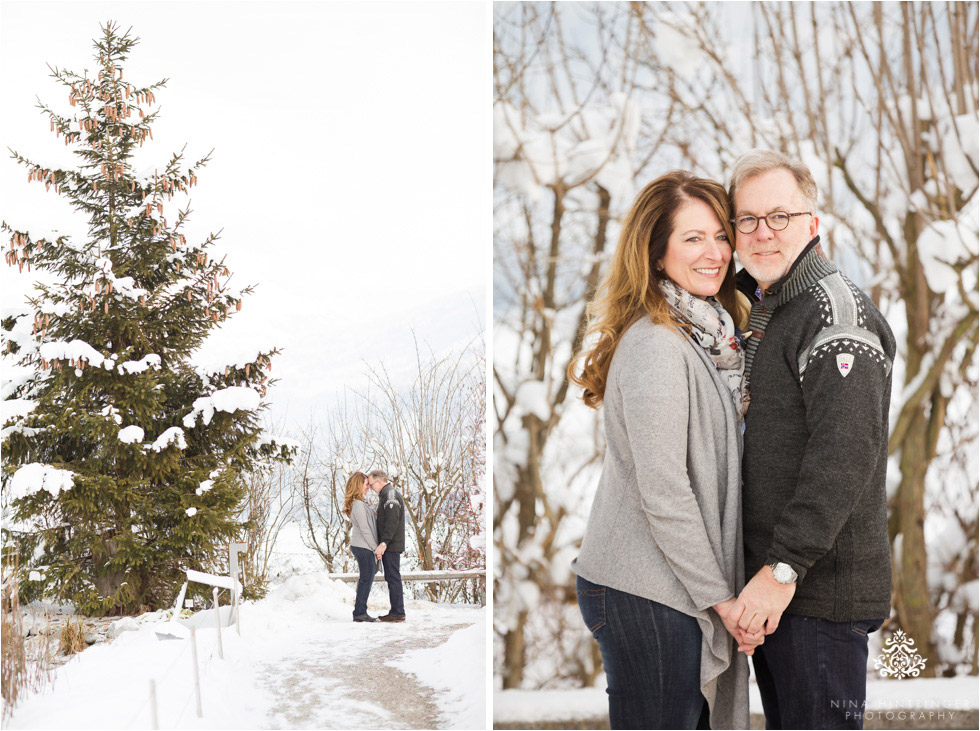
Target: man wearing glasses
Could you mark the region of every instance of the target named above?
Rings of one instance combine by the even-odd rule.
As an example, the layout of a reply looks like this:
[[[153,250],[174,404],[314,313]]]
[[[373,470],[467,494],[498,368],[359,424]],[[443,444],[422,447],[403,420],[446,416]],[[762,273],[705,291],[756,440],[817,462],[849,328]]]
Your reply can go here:
[[[891,370],[896,344],[889,326],[872,301],[823,256],[819,246],[816,186],[808,169],[773,152],[753,151],[736,160],[730,183],[738,259],[744,268],[738,275],[739,288],[752,300],[745,364],[751,399],[745,422],[743,469],[743,528],[747,582],[735,607],[741,628],[753,633],[765,625],[767,638],[752,657],[769,728],[863,728],[869,632],[875,631],[890,614],[891,574],[885,491]]]

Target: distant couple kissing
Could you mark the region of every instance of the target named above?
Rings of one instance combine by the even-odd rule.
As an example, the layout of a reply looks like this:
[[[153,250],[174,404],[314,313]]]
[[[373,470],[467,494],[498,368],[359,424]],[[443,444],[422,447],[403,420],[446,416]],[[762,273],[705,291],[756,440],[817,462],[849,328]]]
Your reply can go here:
[[[354,622],[405,622],[403,588],[400,571],[400,560],[405,544],[405,513],[403,499],[384,471],[374,470],[366,475],[358,470],[349,477],[346,485],[343,511],[351,520],[351,550],[358,563],[359,573],[353,617]],[[367,612],[367,600],[380,562],[389,589],[390,613],[380,617],[372,617]],[[369,488],[379,495],[379,501],[376,511],[364,501]]]

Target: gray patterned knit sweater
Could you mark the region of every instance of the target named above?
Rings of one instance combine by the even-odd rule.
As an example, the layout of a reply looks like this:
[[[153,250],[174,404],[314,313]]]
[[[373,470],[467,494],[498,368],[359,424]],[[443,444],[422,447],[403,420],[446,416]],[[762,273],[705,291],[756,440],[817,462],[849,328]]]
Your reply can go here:
[[[896,344],[888,324],[869,298],[817,252],[818,236],[805,249],[786,276],[758,301],[755,282],[743,270],[738,287],[753,300],[746,351],[746,374],[751,396],[744,437],[743,480],[743,526],[746,580],[766,564],[782,560],[799,573],[797,591],[786,612],[836,621],[884,619],[890,615],[891,565],[888,539],[885,484],[892,363]]]

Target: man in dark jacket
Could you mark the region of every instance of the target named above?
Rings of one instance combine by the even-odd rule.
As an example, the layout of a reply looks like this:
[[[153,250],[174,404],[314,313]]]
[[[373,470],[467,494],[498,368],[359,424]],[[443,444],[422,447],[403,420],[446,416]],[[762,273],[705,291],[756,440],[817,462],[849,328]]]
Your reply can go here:
[[[753,151],[736,160],[730,183],[738,258],[744,268],[737,285],[753,301],[747,335],[745,372],[751,399],[745,422],[743,469],[743,529],[747,583],[732,610],[743,630],[754,632],[765,626],[767,638],[752,656],[768,728],[862,728],[869,635],[890,615],[891,573],[885,490],[891,374],[896,345],[888,324],[868,296],[843,276],[819,249],[816,186],[808,169],[773,152]]]
[[[380,617],[381,622],[405,621],[403,586],[400,574],[400,557],[405,545],[405,516],[404,503],[401,495],[389,481],[386,473],[380,470],[373,470],[368,474],[367,483],[379,496],[379,503],[377,515],[377,530],[379,542],[374,554],[382,561],[385,579],[388,586],[391,609],[388,614]]]

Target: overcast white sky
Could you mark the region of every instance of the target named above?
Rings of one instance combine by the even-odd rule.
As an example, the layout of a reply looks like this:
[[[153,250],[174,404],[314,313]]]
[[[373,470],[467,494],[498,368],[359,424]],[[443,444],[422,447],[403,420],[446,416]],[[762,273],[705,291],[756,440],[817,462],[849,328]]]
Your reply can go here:
[[[92,41],[109,18],[141,37],[126,66],[126,77],[138,83],[171,80],[156,96],[163,114],[137,165],[158,166],[186,142],[190,161],[214,149],[213,159],[193,190],[191,233],[225,229],[217,250],[227,252],[234,284],[258,283],[257,291],[214,342],[230,350],[243,342],[277,343],[285,349],[272,370],[283,381],[270,393],[274,414],[302,422],[313,407],[327,407],[341,387],[360,384],[364,358],[404,375],[414,361],[413,333],[439,353],[470,340],[485,328],[490,226],[488,19],[483,2],[12,2],[0,1],[0,143],[49,166],[71,165],[73,159],[35,107],[36,96],[67,113],[67,93],[48,74],[46,63],[76,70],[94,69]],[[85,220],[70,209],[65,200],[27,183],[24,170],[3,153],[0,157],[0,217],[21,229],[84,231]],[[2,266],[3,306],[14,305],[32,279]]]

